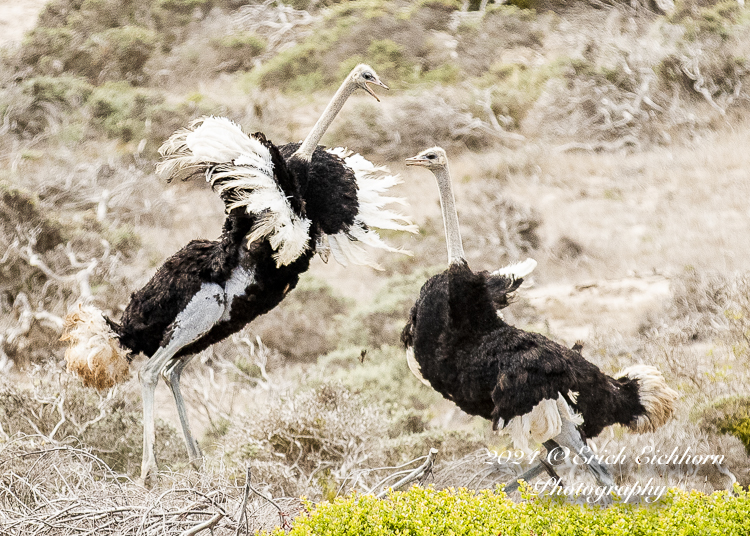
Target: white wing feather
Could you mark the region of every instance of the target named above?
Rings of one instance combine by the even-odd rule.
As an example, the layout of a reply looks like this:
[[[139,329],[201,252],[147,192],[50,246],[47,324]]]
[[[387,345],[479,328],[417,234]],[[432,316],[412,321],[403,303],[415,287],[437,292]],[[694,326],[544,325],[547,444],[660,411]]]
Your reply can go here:
[[[357,192],[359,209],[354,221],[347,231],[342,231],[334,235],[326,235],[320,241],[320,245],[327,245],[336,261],[345,266],[349,263],[370,266],[376,269],[382,269],[361,245],[373,248],[410,255],[408,251],[390,246],[381,239],[375,228],[415,233],[419,230],[408,217],[392,210],[383,207],[393,203],[407,205],[405,199],[381,195],[400,182],[398,176],[389,174],[387,168],[375,165],[363,157],[344,148],[339,147],[327,150],[328,153],[342,158],[345,164],[354,173],[358,188]]]
[[[206,117],[193,122],[189,128],[178,131],[161,146],[160,152],[164,158],[157,167],[157,173],[169,176],[186,169],[192,172],[204,172],[207,180],[219,194],[227,194],[226,210],[244,207],[247,213],[257,216],[257,220],[247,238],[249,242],[267,238],[275,252],[274,257],[278,266],[289,264],[298,258],[308,248],[310,221],[294,212],[286,196],[274,179],[273,165],[270,152],[260,141],[244,133],[238,125],[226,118]]]

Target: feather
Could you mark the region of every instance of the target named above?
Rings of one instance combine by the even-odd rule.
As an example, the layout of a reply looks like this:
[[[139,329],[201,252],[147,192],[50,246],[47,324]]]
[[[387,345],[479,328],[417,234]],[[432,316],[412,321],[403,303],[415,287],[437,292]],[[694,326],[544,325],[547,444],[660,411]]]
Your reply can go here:
[[[570,421],[577,426],[583,425],[583,417],[572,410],[562,395],[559,392],[557,400],[549,399],[542,400],[528,413],[512,418],[503,429],[511,437],[514,447],[525,452],[530,452],[529,441],[532,440],[541,443],[557,436],[562,432],[562,419]]]
[[[518,279],[523,278],[530,274],[537,266],[537,262],[533,258],[528,258],[524,261],[509,265],[495,271],[490,275],[509,277],[513,279]]]
[[[68,371],[77,373],[81,378],[85,386],[91,386],[101,390],[109,388],[118,383],[124,382],[129,376],[129,351],[121,346],[116,334],[109,326],[99,310],[89,305],[78,304],[77,308],[71,311],[66,317],[61,341],[67,341],[69,345],[65,353]]]
[[[357,195],[359,211],[349,229],[333,235],[327,235],[330,250],[337,262],[345,266],[349,263],[370,266],[376,269],[382,269],[369,255],[367,251],[357,243],[373,248],[410,255],[411,253],[401,248],[394,248],[382,240],[375,228],[416,233],[418,229],[407,216],[383,207],[393,203],[407,205],[405,199],[382,195],[395,185],[401,182],[398,176],[391,175],[385,167],[376,166],[365,158],[344,148],[327,149],[327,152],[344,160],[345,165],[354,173],[358,188]]]
[[[257,220],[247,238],[249,243],[266,238],[275,252],[274,257],[278,266],[287,265],[299,258],[308,247],[311,221],[294,212],[285,194],[275,179],[271,151],[256,138],[245,134],[238,125],[226,118],[206,117],[193,122],[189,128],[178,131],[159,149],[164,159],[157,167],[157,173],[174,176],[185,170],[192,174],[201,172],[225,201],[227,211],[243,207],[247,214],[256,216]]]

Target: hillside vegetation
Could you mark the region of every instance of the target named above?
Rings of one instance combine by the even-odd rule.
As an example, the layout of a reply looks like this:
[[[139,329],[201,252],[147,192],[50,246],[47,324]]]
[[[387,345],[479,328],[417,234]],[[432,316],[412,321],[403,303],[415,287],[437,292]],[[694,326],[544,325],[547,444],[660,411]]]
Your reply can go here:
[[[9,534],[56,533],[43,522],[57,499],[82,511],[65,519],[66,527],[94,527],[97,519],[156,534],[161,513],[201,509],[205,516],[173,518],[171,529],[180,530],[223,511],[216,533],[234,534],[241,524],[269,530],[280,521],[275,508],[245,487],[252,481],[262,492],[285,498],[283,510],[292,517],[304,509],[297,496],[320,502],[393,484],[387,476],[436,447],[441,452],[429,480],[435,488],[493,489],[521,470],[513,465],[493,463],[492,451],[507,452],[510,441],[491,432],[489,423],[468,417],[410,375],[397,337],[423,282],[445,265],[445,245],[434,179],[422,170],[406,170],[401,160],[437,143],[449,151],[467,257],[475,269],[495,268],[531,256],[540,262],[536,275],[505,314],[506,320],[569,345],[583,336],[585,356],[610,374],[637,361],[657,365],[682,398],[675,420],[655,434],[630,436],[617,426],[593,440],[601,450],[640,453],[646,445],[665,452],[689,444],[695,453],[725,455],[722,466],[675,464],[651,473],[631,461],[616,467],[618,484],[653,477],[665,485],[706,493],[750,485],[750,292],[749,173],[750,10],[734,0],[620,1],[511,0],[503,4],[452,0],[303,0],[252,2],[218,0],[51,0],[20,44],[6,46],[0,56],[0,398],[0,527]],[[347,147],[404,174],[396,193],[407,198],[421,230],[417,237],[386,236],[415,255],[381,255],[384,272],[318,262],[278,308],[199,356],[186,372],[182,386],[206,457],[202,473],[189,469],[167,389],[159,406],[158,461],[167,474],[152,492],[134,485],[141,458],[140,388],[136,377],[106,394],[87,390],[63,371],[62,318],[81,299],[91,300],[114,319],[167,257],[194,238],[216,238],[224,216],[219,198],[199,181],[167,185],[153,174],[159,147],[174,131],[205,115],[223,115],[279,144],[303,138],[344,76],[360,61],[372,65],[390,89],[379,104],[366,95],[352,96],[323,142]],[[708,498],[675,491],[670,498],[702,513],[710,501],[733,501],[723,494]],[[379,508],[354,497],[340,512],[365,517]],[[294,530],[310,534],[332,511],[323,509]],[[423,499],[439,509],[458,496],[428,492]],[[142,510],[118,511],[122,496]],[[241,505],[258,514],[252,520],[237,516]],[[570,523],[600,523],[588,512]],[[585,479],[579,467],[567,467],[571,478]],[[500,508],[513,510],[507,499],[496,496]],[[82,501],[99,493],[103,504]]]

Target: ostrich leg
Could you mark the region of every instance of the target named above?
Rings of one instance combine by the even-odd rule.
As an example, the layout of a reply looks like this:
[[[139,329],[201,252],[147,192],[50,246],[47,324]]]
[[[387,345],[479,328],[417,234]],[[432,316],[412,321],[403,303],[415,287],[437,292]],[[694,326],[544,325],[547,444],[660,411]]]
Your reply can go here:
[[[553,439],[543,443],[550,453],[550,447],[556,448],[555,442],[577,453],[582,458],[587,461],[587,465],[599,484],[603,486],[610,487],[615,485],[614,480],[609,470],[605,465],[598,462],[593,456],[585,454],[585,444],[575,426],[572,422],[563,419],[561,433]],[[546,467],[547,463],[542,460],[528,470],[512,482],[507,485],[505,489],[507,494],[518,489],[518,480],[522,479],[528,481],[545,471],[550,472],[551,467]],[[553,478],[559,478],[554,475],[550,473]]]
[[[159,348],[139,373],[142,386],[144,431],[143,452],[141,481],[148,485],[151,475],[157,468],[154,451],[155,437],[154,394],[160,373],[179,350],[204,334],[220,319],[225,309],[226,299],[224,289],[215,283],[203,285],[180,314],[176,318],[172,324],[172,334],[166,346]],[[186,417],[183,404],[182,406],[181,422]],[[175,397],[179,412],[182,400]]]
[[[165,365],[161,372],[161,376],[170,387],[175,401],[188,453],[190,463],[197,469],[202,456],[196,441],[191,432],[183,397],[182,396],[179,384],[182,372],[187,365],[192,359],[193,356],[186,356],[180,359],[173,360]]]
[[[562,419],[562,432],[552,440],[570,449],[578,454],[582,459],[586,460],[587,465],[599,484],[606,487],[612,487],[615,485],[613,477],[606,465],[600,463],[592,454],[590,449],[588,455],[586,452],[586,446],[579,432],[570,420]]]
[[[506,494],[512,493],[518,489],[520,479],[528,482],[545,471],[554,479],[557,481],[560,486],[564,487],[562,480],[552,466],[561,464],[562,460],[549,461],[542,459],[537,463],[518,477],[507,484],[504,490]],[[560,446],[552,440],[548,440],[543,443],[546,449],[548,458],[550,453]]]

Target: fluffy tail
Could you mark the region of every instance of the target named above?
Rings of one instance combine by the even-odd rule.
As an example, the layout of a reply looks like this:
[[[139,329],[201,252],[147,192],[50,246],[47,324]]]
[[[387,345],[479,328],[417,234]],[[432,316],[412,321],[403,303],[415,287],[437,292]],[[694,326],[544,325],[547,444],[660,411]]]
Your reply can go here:
[[[645,414],[637,415],[627,426],[636,433],[652,432],[666,423],[674,412],[678,394],[666,384],[664,377],[655,367],[642,364],[638,364],[625,369],[615,376],[616,380],[625,378],[637,381],[637,390],[639,402],[645,409]]]
[[[129,352],[120,345],[117,335],[109,325],[100,311],[93,307],[79,304],[77,308],[69,313],[66,317],[61,341],[68,341],[69,346],[65,354],[68,372],[75,372],[80,376],[85,386],[103,390],[129,379]]]

